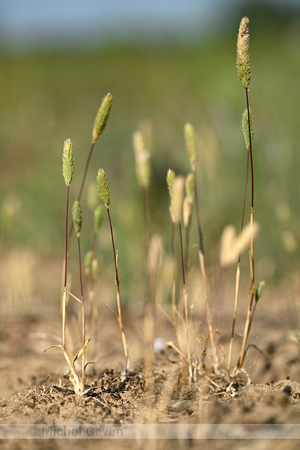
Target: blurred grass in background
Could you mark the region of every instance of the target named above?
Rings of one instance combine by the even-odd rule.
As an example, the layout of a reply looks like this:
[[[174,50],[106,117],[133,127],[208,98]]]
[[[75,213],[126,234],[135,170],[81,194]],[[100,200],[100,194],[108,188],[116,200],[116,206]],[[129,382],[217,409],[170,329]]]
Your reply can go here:
[[[127,286],[142,285],[144,268],[142,263],[144,255],[142,197],[136,181],[132,134],[139,127],[151,127],[153,139],[151,202],[153,217],[153,231],[163,235],[166,247],[170,247],[171,222],[169,216],[169,201],[165,179],[168,167],[187,175],[189,168],[184,146],[183,127],[189,120],[197,131],[199,155],[199,192],[207,261],[212,266],[218,265],[219,240],[223,229],[230,222],[240,229],[246,160],[246,154],[241,127],[241,116],[245,106],[245,94],[239,83],[235,65],[237,24],[229,33],[215,40],[187,46],[115,46],[82,52],[10,55],[3,53],[0,59],[1,106],[0,113],[0,203],[1,212],[0,243],[3,254],[12,249],[29,248],[37,252],[42,261],[54,257],[63,258],[65,215],[65,190],[61,170],[61,158],[64,139],[70,137],[73,141],[75,161],[75,177],[71,187],[71,201],[76,198],[89,148],[94,117],[104,95],[108,92],[113,93],[113,106],[106,130],[95,147],[83,200],[84,212],[82,238],[87,250],[92,238],[93,218],[86,201],[89,184],[95,182],[97,170],[100,166],[105,169],[111,191],[111,210],[119,259],[121,281]],[[250,98],[254,119],[255,217],[262,227],[255,246],[257,279],[276,282],[290,275],[298,265],[300,232],[299,185],[300,154],[299,150],[300,56],[300,29],[285,23],[254,23],[250,18],[250,34],[252,79],[250,89]],[[101,262],[100,271],[113,262],[106,222],[101,229],[98,248]],[[193,237],[191,257],[197,262],[197,234]]]

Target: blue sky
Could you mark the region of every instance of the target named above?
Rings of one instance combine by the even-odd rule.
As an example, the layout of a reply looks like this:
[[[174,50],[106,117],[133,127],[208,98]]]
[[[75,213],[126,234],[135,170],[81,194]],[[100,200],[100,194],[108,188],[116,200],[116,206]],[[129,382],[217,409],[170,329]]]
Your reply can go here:
[[[232,9],[242,4],[249,4],[250,0],[153,0],[149,1],[137,0],[0,0],[0,38],[3,45],[10,47],[21,47],[59,44],[64,45],[69,45],[73,42],[77,45],[83,45],[90,39],[102,38],[105,42],[113,37],[133,35],[141,38],[149,36],[155,37],[164,34],[181,37],[187,37],[191,31],[201,36],[208,31],[213,34],[220,26],[220,22],[228,20]],[[300,0],[259,0],[263,3],[276,3],[296,5],[300,6]]]
[[[200,24],[204,27],[209,20],[215,5],[223,0],[153,0],[149,1],[135,0],[38,0],[0,0],[0,19],[1,33],[7,44],[26,44],[26,42],[43,41],[55,41],[56,37],[70,41],[74,39],[78,42],[96,34],[108,38],[112,35],[124,32],[150,32],[177,29],[179,33],[183,33]]]

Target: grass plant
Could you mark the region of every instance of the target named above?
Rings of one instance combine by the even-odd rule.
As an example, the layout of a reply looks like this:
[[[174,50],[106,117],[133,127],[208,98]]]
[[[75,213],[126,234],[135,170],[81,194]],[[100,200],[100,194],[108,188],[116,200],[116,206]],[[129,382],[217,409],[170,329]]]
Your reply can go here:
[[[63,154],[63,175],[67,190],[66,215],[66,228],[65,251],[65,260],[64,279],[64,283],[62,303],[62,346],[65,351],[65,337],[66,315],[67,287],[68,265],[68,231],[69,209],[69,205],[70,185],[73,178],[74,172],[74,166],[73,145],[71,140],[67,139],[64,143]]]
[[[82,210],[81,205],[78,201],[74,201],[72,212],[74,228],[77,236],[78,247],[79,267],[80,286],[81,318],[81,326],[82,348],[81,352],[82,362],[82,381],[84,384],[85,376],[85,350],[87,345],[85,335],[85,310],[84,293],[83,286],[82,265],[81,250],[80,239],[80,235],[82,223]],[[76,356],[79,357],[80,353]]]
[[[67,190],[66,221],[65,257],[64,276],[64,284],[62,298],[62,345],[55,345],[48,347],[45,351],[53,347],[61,348],[70,371],[71,376],[70,378],[74,388],[74,392],[79,395],[83,395],[85,391],[84,381],[85,377],[85,349],[87,344],[85,340],[84,304],[82,276],[80,241],[80,236],[82,217],[82,213],[80,204],[77,200],[74,204],[72,212],[73,218],[73,222],[77,235],[78,240],[79,260],[80,283],[81,289],[81,298],[80,300],[70,292],[67,290],[68,266],[68,229],[70,185],[74,175],[74,164],[73,145],[71,139],[65,140],[63,149],[62,166],[63,175]],[[66,308],[68,295],[69,295],[80,303],[81,303],[82,325],[81,329],[82,335],[82,347],[76,354],[72,362],[67,349],[66,340]],[[81,356],[82,358],[82,373],[81,377],[77,375],[75,368],[75,361]]]
[[[237,66],[239,78],[246,94],[246,108],[241,119],[247,153],[245,185],[240,233],[237,235],[234,226],[227,226],[222,234],[220,257],[220,272],[223,276],[232,264],[237,263],[235,282],[235,293],[233,319],[226,369],[224,371],[219,356],[221,345],[216,336],[217,332],[211,310],[211,304],[214,300],[207,274],[205,259],[203,231],[201,222],[197,178],[198,151],[194,127],[188,122],[184,128],[185,144],[191,171],[187,176],[177,175],[169,168],[166,179],[170,198],[170,213],[172,221],[171,246],[173,265],[172,306],[172,322],[177,338],[177,344],[167,342],[180,356],[188,373],[190,382],[195,381],[198,375],[204,373],[206,367],[204,361],[209,351],[212,375],[224,377],[228,382],[241,372],[247,350],[246,347],[257,304],[262,294],[265,282],[260,282],[255,288],[254,253],[254,240],[259,228],[254,219],[254,171],[252,142],[253,132],[253,124],[248,92],[251,76],[249,57],[249,19],[244,17],[240,24],[237,47]],[[72,143],[70,139],[65,140],[63,152],[63,174],[67,190],[64,283],[62,299],[62,345],[56,346],[61,348],[70,370],[75,392],[82,395],[85,391],[86,349],[88,342],[86,338],[86,306],[80,242],[82,219],[81,199],[92,154],[95,144],[105,127],[111,109],[112,95],[108,94],[104,98],[99,109],[94,123],[91,146],[85,167],[79,193],[72,210],[73,220],[70,230],[68,221],[69,209],[70,186],[74,171],[74,161]],[[156,282],[162,262],[163,247],[161,238],[152,232],[149,199],[151,192],[150,177],[151,179],[150,154],[141,131],[136,131],[133,136],[137,181],[143,193],[143,209],[145,234],[146,288],[146,307],[144,313],[144,334],[146,347],[149,355],[145,357],[145,370],[149,383],[154,357],[151,347],[155,337],[155,314]],[[99,168],[96,178],[96,190],[104,208],[93,201],[94,225],[91,249],[84,260],[90,286],[91,300],[95,292],[95,284],[97,268],[96,243],[105,208],[107,212],[113,254],[117,304],[117,313],[107,307],[115,315],[120,328],[125,359],[124,375],[129,367],[128,347],[123,323],[118,264],[118,254],[116,250],[110,208],[110,191],[104,169]],[[205,304],[208,332],[200,358],[193,351],[192,335],[195,341],[200,342],[199,335],[205,335],[191,319],[192,306],[189,299],[190,247],[192,231],[192,208],[195,207],[196,222],[195,226],[198,237],[198,255],[200,267],[200,278],[205,294]],[[242,343],[237,365],[231,373],[231,364],[241,278],[241,254],[250,247],[250,267],[247,314]],[[81,345],[72,362],[66,342],[66,308],[68,295],[81,303]],[[68,290],[67,283],[70,237],[75,228],[78,244],[80,299]],[[251,176],[250,212],[250,222],[245,226],[246,204],[248,189],[249,169]],[[74,363],[81,357],[81,376],[77,375]],[[180,275],[181,289],[177,293],[178,271]],[[96,329],[98,315],[94,313],[94,323]]]
[[[107,181],[105,172],[101,167],[97,174],[97,189],[99,196],[105,207],[107,212],[109,223],[111,238],[115,270],[115,280],[117,295],[117,308],[118,312],[115,315],[118,321],[122,337],[123,346],[125,358],[125,373],[128,368],[129,360],[128,351],[126,337],[123,325],[122,313],[120,293],[120,284],[118,270],[118,261],[115,246],[113,230],[110,212],[110,192]]]
[[[209,337],[211,342],[213,362],[214,369],[216,373],[219,371],[219,367],[218,356],[215,339],[215,334],[213,329],[210,305],[209,287],[206,272],[204,249],[204,243],[203,234],[200,217],[200,211],[198,193],[196,172],[197,170],[197,149],[195,132],[193,126],[188,123],[185,126],[184,131],[187,151],[191,168],[192,170],[194,182],[195,203],[196,211],[197,226],[199,241],[199,252],[198,250],[200,267],[205,290],[206,314],[209,331]]]
[[[250,160],[251,184],[251,201],[250,224],[253,224],[254,218],[254,171],[253,162],[252,139],[253,134],[252,117],[250,109],[249,94],[249,88],[251,77],[249,50],[249,21],[248,17],[244,17],[241,21],[240,24],[237,43],[237,68],[240,81],[245,90],[246,102],[246,109],[243,115],[243,128],[247,152],[247,168],[248,170],[249,158]],[[246,344],[248,336],[251,317],[251,312],[255,290],[254,251],[254,238],[251,238],[250,251],[250,274],[248,298],[248,303],[247,316],[244,333],[241,351],[238,363],[238,368],[242,368],[245,352]],[[247,171],[246,180],[246,189],[247,187],[247,183],[248,171]],[[242,225],[243,227],[244,213],[244,208],[243,211]]]

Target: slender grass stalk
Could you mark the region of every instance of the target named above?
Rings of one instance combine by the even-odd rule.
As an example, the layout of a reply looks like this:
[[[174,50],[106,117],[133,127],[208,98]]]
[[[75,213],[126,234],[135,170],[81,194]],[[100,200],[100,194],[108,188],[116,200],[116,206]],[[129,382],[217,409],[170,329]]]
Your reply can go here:
[[[63,146],[62,167],[63,175],[67,190],[66,215],[66,221],[65,244],[65,262],[64,285],[62,301],[62,346],[65,351],[65,336],[66,314],[67,290],[68,259],[68,227],[69,205],[69,191],[71,182],[73,178],[74,172],[74,164],[73,147],[71,139],[66,139]]]
[[[156,285],[157,275],[159,272],[162,264],[163,248],[162,239],[157,235],[153,235],[149,245],[149,249],[147,265],[149,285],[149,297],[146,306],[143,321],[143,328],[144,342],[146,350],[143,358],[144,362],[145,384],[146,389],[148,392],[149,397],[154,399],[154,393],[155,387],[153,383],[153,366],[155,358],[153,345],[155,333],[156,303]]]
[[[248,330],[248,334],[249,336],[251,326],[255,312],[257,304],[262,295],[263,291],[265,287],[265,281],[260,281],[257,286],[255,293],[255,301],[250,320],[250,322]]]
[[[146,294],[145,292],[147,314],[148,320],[154,322],[154,317],[150,318],[150,314],[154,315],[154,305],[152,304],[153,300],[150,274],[148,265],[149,263],[149,248],[152,236],[150,207],[149,202],[149,189],[151,178],[150,151],[147,149],[145,139],[141,131],[137,130],[133,135],[133,145],[135,157],[135,163],[137,180],[142,192],[144,223],[144,239],[145,253],[146,275]]]
[[[94,216],[94,227],[91,248],[86,254],[84,263],[85,271],[85,275],[88,281],[89,291],[89,297],[91,308],[89,314],[89,321],[92,326],[94,330],[95,338],[97,333],[98,309],[98,305],[94,297],[94,290],[95,284],[98,274],[98,262],[96,258],[96,245],[97,239],[101,225],[103,221],[105,208],[101,205],[96,206],[92,205]],[[96,193],[97,196],[97,190]]]
[[[77,201],[81,201],[82,196],[88,170],[95,145],[96,142],[103,132],[105,128],[110,112],[113,98],[109,92],[103,99],[97,112],[94,122],[92,133],[92,140],[82,179],[80,189],[77,197]],[[71,237],[73,230],[73,224],[72,222],[69,233],[69,237]]]
[[[173,327],[175,331],[177,328],[177,319],[178,313],[176,303],[176,268],[175,245],[175,227],[171,207],[170,212],[172,220],[171,246],[172,259],[173,263],[173,274],[172,297],[172,313]],[[168,189],[171,200],[172,200],[175,177],[176,177],[175,173],[172,169],[168,169],[166,179]]]
[[[251,200],[250,225],[253,225],[254,219],[254,172],[253,161],[252,138],[253,129],[252,124],[252,118],[250,109],[249,94],[249,88],[251,77],[249,49],[249,21],[248,17],[243,17],[240,23],[237,44],[237,68],[240,81],[245,90],[246,102],[246,111],[243,117],[243,124],[246,146],[249,153],[251,178]],[[239,370],[243,364],[245,354],[245,350],[250,328],[252,307],[255,294],[255,278],[254,255],[254,238],[252,238],[250,246],[250,275],[248,295],[248,301],[247,314],[241,350],[238,363]]]
[[[236,319],[237,318],[238,298],[239,300],[240,282],[241,272],[240,268],[241,260],[241,255],[239,255],[236,272],[235,293],[234,310],[232,328],[229,349],[227,367],[227,379],[229,379],[231,363],[232,351],[233,344],[234,340]],[[244,224],[246,203],[248,183],[249,173],[249,165],[250,145],[248,135],[248,131],[245,127],[245,115],[244,113],[242,123],[246,147],[247,149],[247,160],[246,169],[245,186],[243,204],[241,226],[241,233],[244,228]]]
[[[170,209],[172,220],[175,226],[178,226],[179,231],[180,247],[181,268],[182,274],[183,298],[185,340],[184,344],[188,362],[189,366],[189,371],[190,379],[192,379],[193,372],[192,372],[189,330],[188,298],[188,291],[186,282],[185,263],[184,259],[183,242],[181,220],[184,199],[185,181],[184,177],[178,176],[173,179],[173,172],[168,172],[167,181],[171,198],[171,205]]]
[[[118,270],[118,264],[117,257],[114,240],[113,230],[110,212],[109,208],[110,204],[110,191],[108,186],[106,177],[105,173],[103,169],[99,169],[97,175],[97,188],[98,194],[103,203],[107,211],[110,229],[115,269],[115,280],[117,295],[117,308],[118,312],[117,317],[122,337],[122,340],[125,358],[125,372],[128,368],[129,362],[127,342],[125,333],[123,325],[121,305],[120,292],[120,286]]]
[[[44,350],[57,347],[61,349],[65,358],[71,374],[70,380],[74,387],[74,392],[79,395],[84,395],[86,391],[84,390],[85,368],[85,352],[88,342],[85,342],[84,307],[83,290],[82,278],[80,242],[79,237],[80,233],[82,216],[81,215],[81,208],[79,202],[75,202],[73,206],[72,213],[74,226],[76,230],[78,238],[80,276],[81,296],[80,300],[67,290],[68,258],[68,227],[69,205],[69,189],[74,173],[74,162],[72,141],[68,138],[64,143],[62,161],[62,170],[64,179],[67,189],[66,225],[65,234],[66,238],[65,247],[65,263],[64,286],[62,300],[62,345],[53,345]],[[82,349],[77,352],[72,362],[66,349],[66,310],[67,294],[78,301],[82,306]],[[77,374],[75,368],[75,361],[82,355],[82,374],[81,379]]]
[[[205,264],[204,243],[200,217],[200,211],[199,202],[196,173],[197,167],[197,148],[195,132],[193,126],[187,122],[184,129],[186,148],[188,155],[191,168],[194,175],[194,190],[195,198],[196,216],[199,240],[199,260],[200,268],[205,290],[206,315],[212,351],[213,365],[215,372],[218,373],[219,369],[219,365],[217,349],[214,332],[212,324],[212,320],[210,308],[210,300],[208,283]]]
[[[186,179],[186,196],[184,200],[183,207],[183,212],[185,232],[185,268],[186,274],[188,274],[189,268],[189,244],[191,228],[192,209],[194,200],[194,174],[190,173]]]
[[[85,329],[85,307],[83,287],[82,268],[81,248],[80,241],[80,235],[82,223],[82,209],[80,203],[76,200],[73,205],[72,214],[73,218],[73,222],[77,237],[78,247],[79,269],[80,287],[80,291],[81,297],[80,295],[81,307],[81,326],[82,348],[82,379],[83,385],[85,380],[85,350],[86,346]]]

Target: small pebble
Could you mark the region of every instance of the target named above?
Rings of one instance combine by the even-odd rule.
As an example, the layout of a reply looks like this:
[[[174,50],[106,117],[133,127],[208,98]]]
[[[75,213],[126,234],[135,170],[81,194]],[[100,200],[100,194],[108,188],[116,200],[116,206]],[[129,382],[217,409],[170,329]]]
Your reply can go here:
[[[159,337],[154,340],[153,345],[154,352],[157,354],[165,352],[165,351],[167,348],[167,340],[163,338]]]

